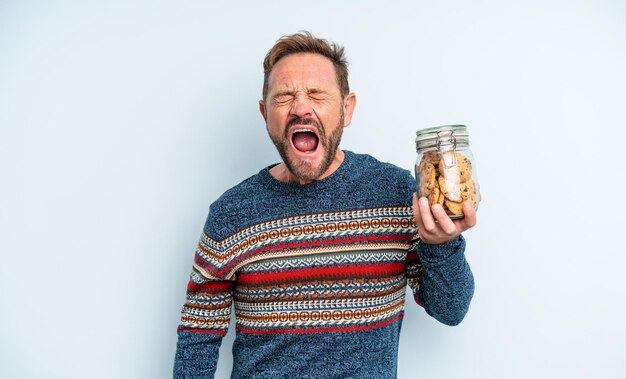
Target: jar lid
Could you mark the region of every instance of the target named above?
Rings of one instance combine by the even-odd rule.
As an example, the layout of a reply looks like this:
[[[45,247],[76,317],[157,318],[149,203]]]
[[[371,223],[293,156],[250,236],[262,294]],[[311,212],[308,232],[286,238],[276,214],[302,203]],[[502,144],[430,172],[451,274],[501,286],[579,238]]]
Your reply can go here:
[[[417,151],[428,149],[436,148],[443,151],[455,150],[458,147],[465,147],[469,145],[469,134],[465,125],[443,125],[445,126],[440,126],[423,129],[416,132],[416,147]]]

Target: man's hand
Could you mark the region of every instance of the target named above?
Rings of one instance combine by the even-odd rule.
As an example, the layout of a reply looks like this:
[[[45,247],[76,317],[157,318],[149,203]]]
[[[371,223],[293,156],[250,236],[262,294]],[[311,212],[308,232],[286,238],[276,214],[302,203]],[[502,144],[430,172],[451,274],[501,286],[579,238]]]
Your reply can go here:
[[[424,243],[431,244],[439,244],[451,241],[456,238],[463,232],[476,225],[476,213],[474,208],[470,202],[463,202],[463,208],[464,218],[452,221],[440,204],[434,204],[430,208],[427,197],[423,197],[418,200],[416,192],[413,195],[413,212],[415,221],[419,231],[419,236]]]

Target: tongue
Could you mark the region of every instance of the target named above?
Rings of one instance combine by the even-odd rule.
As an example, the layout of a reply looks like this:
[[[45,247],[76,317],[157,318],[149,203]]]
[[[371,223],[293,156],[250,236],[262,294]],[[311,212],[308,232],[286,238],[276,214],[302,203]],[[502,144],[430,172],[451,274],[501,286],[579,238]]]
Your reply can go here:
[[[306,152],[315,150],[318,144],[318,140],[315,134],[311,132],[299,132],[294,134],[293,139],[293,144],[299,151]]]

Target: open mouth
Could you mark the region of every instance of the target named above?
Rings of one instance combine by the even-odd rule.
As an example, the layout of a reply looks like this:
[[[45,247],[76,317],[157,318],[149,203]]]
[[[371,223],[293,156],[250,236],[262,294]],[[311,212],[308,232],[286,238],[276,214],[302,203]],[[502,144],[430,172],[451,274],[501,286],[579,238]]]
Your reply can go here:
[[[316,151],[319,144],[319,137],[315,129],[305,128],[301,128],[297,127],[292,130],[291,135],[291,141],[294,148],[298,151],[304,153],[311,153]]]

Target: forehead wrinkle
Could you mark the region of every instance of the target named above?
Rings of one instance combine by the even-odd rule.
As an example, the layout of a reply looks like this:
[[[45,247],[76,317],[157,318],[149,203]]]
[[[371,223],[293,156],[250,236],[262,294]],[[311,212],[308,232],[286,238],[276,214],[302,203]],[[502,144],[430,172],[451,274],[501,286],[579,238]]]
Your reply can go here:
[[[276,78],[275,85],[276,91],[285,91],[294,92],[302,91],[306,93],[313,91],[322,91],[323,85],[323,81],[321,81],[316,77],[306,77],[294,78],[284,74],[281,78]]]
[[[270,74],[269,86],[271,92],[288,92],[295,93],[300,90],[306,93],[321,92],[331,93],[335,87],[339,91],[335,69],[329,59],[327,65],[318,65],[307,62],[301,63],[297,56],[293,57],[286,57],[282,60],[278,62]],[[313,60],[320,58],[315,55],[305,54],[305,56],[310,55]],[[297,63],[294,64],[290,62],[294,57]],[[325,88],[331,86],[333,88]],[[327,58],[322,59],[327,60]]]

